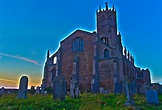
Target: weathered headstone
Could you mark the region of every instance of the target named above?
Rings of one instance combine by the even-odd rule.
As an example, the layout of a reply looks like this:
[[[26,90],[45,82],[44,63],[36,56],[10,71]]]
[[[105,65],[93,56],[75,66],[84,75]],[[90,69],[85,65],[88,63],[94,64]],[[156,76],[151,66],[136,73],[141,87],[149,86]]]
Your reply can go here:
[[[75,96],[76,98],[80,96],[80,91],[78,87],[76,87],[75,92]]]
[[[31,86],[30,93],[33,94],[35,93],[35,86]]]
[[[134,101],[135,100],[131,99],[129,87],[127,81],[125,81],[125,86],[126,98],[127,98],[124,105],[127,106],[134,105]]]
[[[155,104],[159,104],[158,98],[158,94],[157,90],[150,89],[152,90],[147,90],[146,93],[146,100],[148,103]]]
[[[47,94],[47,91],[45,89],[44,94]]]
[[[72,78],[70,82],[70,95],[72,98],[76,98],[79,97],[80,93],[79,89],[77,85],[77,80],[74,78]]]
[[[97,79],[93,78],[92,81],[91,88],[93,93],[98,93],[99,91],[99,83]]]
[[[53,87],[53,98],[56,99],[64,100],[65,99],[66,91],[67,91],[66,87],[66,83],[65,79],[61,76],[56,76],[54,80]]]
[[[28,77],[26,76],[22,76],[20,80],[18,94],[18,98],[27,98],[27,93],[28,81]]]
[[[44,95],[45,93],[44,89],[44,85],[42,83],[41,88],[41,94]]]
[[[36,92],[34,93],[39,94],[40,92],[40,87],[38,86],[37,85]]]
[[[103,87],[100,87],[99,90],[101,94],[103,93],[104,89]]]
[[[5,89],[3,86],[0,91],[0,96],[2,96],[5,92],[4,93]]]
[[[122,84],[120,82],[116,82],[114,88],[114,93],[122,93]]]

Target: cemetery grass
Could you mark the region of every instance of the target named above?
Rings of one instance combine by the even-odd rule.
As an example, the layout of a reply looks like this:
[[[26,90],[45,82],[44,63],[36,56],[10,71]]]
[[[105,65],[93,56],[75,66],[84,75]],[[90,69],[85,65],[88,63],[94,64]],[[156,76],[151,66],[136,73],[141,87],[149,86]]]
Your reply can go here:
[[[43,96],[39,94],[32,95],[30,94],[27,95],[27,99],[19,99],[17,98],[17,94],[2,95],[0,98],[0,110],[137,110],[137,108],[140,108],[140,110],[162,110],[162,94],[160,95],[159,96],[159,105],[155,105],[149,104],[146,103],[145,95],[137,94],[133,97],[135,104],[135,106],[129,106],[125,107],[124,105],[126,98],[124,94],[111,94],[113,93],[107,94],[94,94],[82,93],[79,98],[74,99],[69,96],[66,96],[66,99],[63,101],[57,100],[53,100],[53,96],[51,95],[45,95]]]

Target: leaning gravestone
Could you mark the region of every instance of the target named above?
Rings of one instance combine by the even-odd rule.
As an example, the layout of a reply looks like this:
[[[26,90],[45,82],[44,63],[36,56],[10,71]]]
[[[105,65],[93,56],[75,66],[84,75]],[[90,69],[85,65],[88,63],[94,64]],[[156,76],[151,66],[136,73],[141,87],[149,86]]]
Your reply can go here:
[[[20,80],[18,94],[18,98],[26,98],[27,93],[28,81],[28,77],[26,76],[22,76]]]
[[[149,103],[154,104],[158,104],[159,103],[158,98],[158,94],[157,90],[156,90],[150,89],[152,90],[147,90],[146,93],[146,101]]]
[[[72,98],[76,98],[79,97],[80,93],[79,88],[77,86],[77,80],[74,78],[72,78],[70,82],[70,95]]]
[[[67,91],[66,88],[66,83],[65,79],[61,76],[56,76],[53,83],[53,98],[56,99],[64,100],[65,99],[66,91]]]

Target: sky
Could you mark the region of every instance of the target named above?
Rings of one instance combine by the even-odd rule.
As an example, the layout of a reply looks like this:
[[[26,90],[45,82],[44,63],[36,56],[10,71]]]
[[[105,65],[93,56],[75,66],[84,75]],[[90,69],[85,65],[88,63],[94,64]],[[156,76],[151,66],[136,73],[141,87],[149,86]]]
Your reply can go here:
[[[122,36],[122,42],[133,55],[135,59],[135,65],[139,67],[145,68],[149,68],[151,72],[151,82],[157,82],[162,83],[162,10],[162,0],[0,0],[0,87],[10,88],[14,88],[18,87],[19,78],[23,75],[27,75],[29,79],[29,87],[33,85],[36,86],[40,86],[42,80],[43,74],[44,63],[46,59],[46,54],[48,49],[50,50],[50,54],[54,53],[59,47],[59,42],[75,30],[80,29],[86,30],[92,32],[96,30],[96,11],[100,4],[102,8],[105,8],[105,2],[108,2],[108,5],[111,9],[113,4],[117,11],[117,22],[118,32],[120,32]]]

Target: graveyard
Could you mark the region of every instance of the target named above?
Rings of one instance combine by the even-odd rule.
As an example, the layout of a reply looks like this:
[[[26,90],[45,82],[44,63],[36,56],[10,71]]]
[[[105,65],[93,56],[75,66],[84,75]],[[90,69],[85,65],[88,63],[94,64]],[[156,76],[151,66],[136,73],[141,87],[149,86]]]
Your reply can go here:
[[[6,54],[0,52],[0,58],[4,57],[8,57],[24,61],[28,63],[32,63],[31,68],[26,64],[18,68],[26,73],[22,72],[16,76],[20,77],[19,81],[10,78],[13,74],[9,74],[10,77],[0,79],[4,84],[0,84],[0,110],[162,110],[162,83],[152,83],[150,67],[146,68],[142,68],[136,65],[135,61],[135,57],[128,47],[123,44],[124,32],[120,33],[121,30],[118,29],[118,20],[116,15],[118,14],[116,6],[109,7],[107,1],[103,9],[100,5],[96,12],[96,24],[95,30],[91,31],[84,29],[77,28],[63,39],[58,42],[59,46],[57,50],[53,53],[50,54],[51,48],[48,49],[45,61],[41,63],[37,58],[39,52],[32,51],[30,58]],[[9,83],[19,84],[18,85],[8,86],[3,82],[9,82],[8,85],[13,85]],[[42,78],[38,77],[37,73],[43,73]],[[23,67],[30,71],[20,69]],[[8,88],[10,87],[16,87],[16,89]],[[133,39],[128,42],[135,42]],[[35,72],[36,68],[40,70]],[[65,31],[63,29],[59,32]],[[143,62],[147,60],[142,59]],[[134,28],[134,25],[130,26]],[[139,41],[142,40],[140,37]],[[59,22],[64,22],[60,20]],[[142,54],[140,50],[140,54]]]
[[[27,98],[23,99],[21,99],[17,98],[17,94],[5,94],[0,97],[0,104],[1,110],[30,110],[55,110],[137,110],[138,108],[141,110],[161,110],[162,108],[162,94],[158,96],[159,100],[159,104],[157,105],[147,103],[145,95],[141,94],[138,94],[134,95],[133,100],[134,98],[134,106],[126,106],[124,105],[126,98],[125,94],[115,94],[111,93],[107,94],[97,94],[85,93],[81,94],[78,98],[73,98],[68,95],[66,95],[65,100],[61,101],[62,100],[54,100],[52,94],[40,95],[42,94],[33,94],[33,95],[28,92],[27,94]]]

